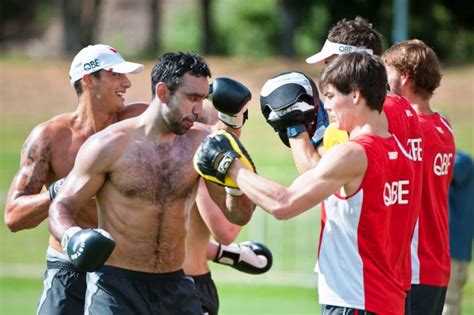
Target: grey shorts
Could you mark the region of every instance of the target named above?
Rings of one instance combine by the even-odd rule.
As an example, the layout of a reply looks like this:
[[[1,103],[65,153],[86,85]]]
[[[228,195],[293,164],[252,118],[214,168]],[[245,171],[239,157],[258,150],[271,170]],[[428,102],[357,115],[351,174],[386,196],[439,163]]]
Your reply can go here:
[[[321,315],[375,315],[375,313],[370,312],[362,310],[359,310],[351,308],[337,306],[327,305],[321,305]]]
[[[86,273],[78,270],[71,263],[58,261],[52,262],[47,260],[47,268],[44,275],[43,290],[37,309],[37,314],[43,315],[78,314],[83,314],[86,289]]]
[[[218,296],[217,289],[213,280],[210,272],[202,275],[192,276],[194,280],[196,287],[197,294],[200,300],[203,314],[216,315],[218,314],[219,306],[219,300]]]
[[[166,273],[150,273],[134,271],[110,266],[104,266],[95,272],[87,274],[87,287],[85,307],[85,314],[94,314],[98,315],[113,314],[115,315],[122,314],[202,314],[201,307],[192,278],[185,275],[182,270]]]

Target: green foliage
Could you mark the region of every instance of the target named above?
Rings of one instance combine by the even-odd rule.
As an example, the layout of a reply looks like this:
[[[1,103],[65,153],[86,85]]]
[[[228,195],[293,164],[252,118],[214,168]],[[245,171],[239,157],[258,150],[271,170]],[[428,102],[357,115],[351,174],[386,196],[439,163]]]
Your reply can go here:
[[[328,10],[324,5],[316,4],[308,11],[308,15],[298,27],[295,36],[295,44],[296,54],[305,58],[315,53],[321,49],[328,32],[329,18]]]
[[[461,64],[467,60],[474,60],[474,31],[466,29],[458,29],[456,32],[456,36],[450,40],[451,45],[449,55],[449,62],[455,64]]]
[[[15,0],[3,0],[0,5],[0,42],[9,39],[31,37],[36,36],[42,32],[47,26],[52,14],[52,0],[35,0],[31,1]]]
[[[467,23],[458,21],[458,13],[464,16],[464,13],[454,11],[452,5],[440,0],[433,1],[424,0],[420,1],[410,1],[409,37],[421,39],[431,46],[435,51],[440,59],[452,63],[458,63],[474,60],[474,30],[471,20],[471,25],[466,25]],[[472,13],[466,13],[472,15],[473,10],[467,10]],[[460,9],[463,7],[458,5],[456,8]]]
[[[391,45],[392,25],[394,16],[393,1],[369,0],[355,0],[342,2],[327,0],[318,1],[306,0],[265,0],[253,1],[228,0],[224,1],[211,1],[211,8],[215,33],[214,44],[217,55],[257,57],[278,56],[283,55],[281,39],[284,34],[282,13],[283,7],[296,12],[295,36],[292,43],[296,56],[305,57],[315,52],[325,40],[329,28],[342,18],[352,19],[359,15],[365,17],[384,35],[386,48]],[[470,0],[418,0],[409,2],[408,37],[422,39],[435,49],[442,61],[454,63],[474,61],[474,11]],[[160,32],[156,34],[160,39],[162,50],[192,50],[201,53],[204,29],[200,26],[202,9],[199,1],[176,1],[167,7],[160,17]],[[51,21],[54,13],[61,11],[54,8],[60,3],[50,0],[23,1],[19,0],[4,0],[0,12],[0,41],[39,37]],[[129,55],[141,54],[129,47],[127,39],[118,28],[117,34],[107,36],[106,41]]]
[[[216,26],[216,43],[217,51],[222,54],[255,57],[262,57],[275,54],[276,52],[273,43],[278,41],[276,25],[271,21],[276,21],[277,17],[277,12],[276,8],[277,0],[246,1],[232,0],[214,2],[213,10],[214,22]]]
[[[162,38],[162,43],[165,51],[194,51],[199,53],[200,47],[199,41],[200,41],[201,32],[199,24],[199,19],[200,9],[197,5],[197,3],[192,4],[188,2],[188,5],[176,4],[168,15],[163,17],[163,23],[161,23],[162,30],[161,34]]]

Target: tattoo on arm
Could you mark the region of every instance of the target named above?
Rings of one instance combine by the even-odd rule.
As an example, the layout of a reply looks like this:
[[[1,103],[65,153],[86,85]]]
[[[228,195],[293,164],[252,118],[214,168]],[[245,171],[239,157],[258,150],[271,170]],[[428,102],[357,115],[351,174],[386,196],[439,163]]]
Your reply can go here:
[[[50,137],[46,137],[38,143],[31,143],[27,140],[23,146],[22,151],[20,168],[17,174],[17,178],[19,179],[18,195],[31,195],[40,192],[48,176],[50,169],[51,145],[51,141]]]

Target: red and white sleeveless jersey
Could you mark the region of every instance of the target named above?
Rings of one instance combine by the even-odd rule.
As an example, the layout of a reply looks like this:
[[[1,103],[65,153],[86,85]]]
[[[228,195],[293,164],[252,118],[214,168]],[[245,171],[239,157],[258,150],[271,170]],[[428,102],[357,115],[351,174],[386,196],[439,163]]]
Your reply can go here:
[[[455,152],[455,146],[452,128],[444,117],[437,113],[429,115],[429,114],[417,113],[424,135],[423,170],[422,204],[411,246],[412,270],[412,283],[436,286],[447,286],[449,281],[450,269],[449,234],[448,227],[448,191],[451,178]]]
[[[377,313],[390,314],[402,314],[404,310],[405,291],[393,260],[394,251],[392,248],[399,235],[392,235],[391,219],[398,204],[405,205],[410,201],[411,185],[410,181],[413,171],[413,165],[393,136],[385,139],[374,135],[362,135],[353,140],[364,148],[368,161],[368,167],[359,188],[354,194],[344,197],[337,193],[330,196],[322,204],[322,225],[319,248],[318,262],[315,269],[318,273],[319,304],[332,305],[366,310]]]
[[[416,112],[410,104],[405,98],[395,95],[390,94],[386,96],[384,103],[383,109],[388,121],[388,128],[389,132],[397,136],[398,140],[403,144],[412,157],[413,161],[418,161],[422,160],[422,147],[423,133]]]
[[[409,206],[403,205],[401,211],[408,212],[407,215],[399,215],[399,211],[394,211],[394,215],[392,219],[392,227],[396,230],[403,229],[405,233],[394,246],[395,252],[403,252],[399,257],[394,257],[394,263],[400,267],[399,274],[403,281],[405,291],[410,290],[412,277],[411,272],[411,263],[410,246],[413,235],[420,210],[421,204],[422,175],[423,169],[422,159],[423,145],[423,133],[416,112],[405,98],[395,95],[387,95],[384,104],[383,110],[386,115],[388,122],[388,128],[390,133],[394,134],[403,145],[410,155],[415,169],[414,176],[411,180],[413,184],[413,193],[409,196],[413,199],[409,201]]]

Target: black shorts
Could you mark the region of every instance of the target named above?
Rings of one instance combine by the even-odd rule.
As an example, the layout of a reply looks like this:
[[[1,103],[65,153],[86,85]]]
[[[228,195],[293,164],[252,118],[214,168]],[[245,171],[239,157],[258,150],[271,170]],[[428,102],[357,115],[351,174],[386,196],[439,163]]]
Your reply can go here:
[[[44,315],[83,314],[86,288],[86,273],[75,268],[72,263],[56,261],[54,262],[47,261],[47,268],[44,275],[43,290],[37,309],[37,314]]]
[[[95,272],[87,274],[87,287],[85,307],[85,314],[95,314],[99,315],[114,314],[202,314],[201,307],[192,278],[186,276],[182,270],[166,273],[150,273],[134,271],[110,266],[104,266]]]
[[[356,309],[338,306],[328,305],[321,305],[321,315],[375,315],[375,313],[370,312],[362,310],[358,310]]]
[[[219,300],[218,296],[217,289],[214,282],[211,277],[211,272],[205,274],[196,276],[191,276],[194,280],[196,287],[197,294],[200,300],[203,314],[216,315],[218,314],[219,306]]]
[[[405,302],[405,315],[411,315],[411,290],[409,291],[405,291],[406,295]]]
[[[413,284],[410,295],[410,304],[411,302],[410,313],[411,315],[432,314],[436,315],[442,313],[446,295],[447,287],[442,287],[426,285],[417,285]]]

